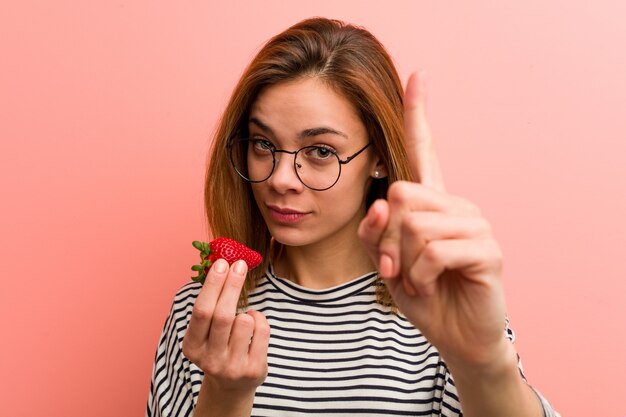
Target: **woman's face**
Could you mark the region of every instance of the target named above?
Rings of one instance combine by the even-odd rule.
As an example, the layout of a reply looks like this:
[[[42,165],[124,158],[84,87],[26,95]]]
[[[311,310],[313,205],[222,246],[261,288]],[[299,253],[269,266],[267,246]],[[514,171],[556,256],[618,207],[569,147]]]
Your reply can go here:
[[[263,90],[251,108],[248,124],[250,138],[262,140],[255,145],[257,150],[262,153],[272,146],[279,150],[296,151],[304,146],[320,145],[325,148],[298,153],[298,162],[304,162],[298,169],[305,181],[315,182],[322,177],[315,172],[323,172],[330,168],[317,168],[317,163],[334,159],[325,149],[335,150],[342,161],[368,145],[369,138],[365,128],[351,103],[343,96],[318,79],[306,78],[280,83]],[[333,187],[323,191],[316,191],[308,188],[299,180],[294,167],[294,154],[276,152],[276,165],[272,175],[264,182],[251,184],[256,202],[272,235],[278,242],[290,246],[316,245],[321,242],[332,247],[352,239],[357,239],[356,230],[365,213],[365,196],[378,160],[372,151],[373,147],[369,147],[347,164],[341,165],[341,175]],[[259,164],[263,155],[258,158],[250,157],[254,151],[249,151],[248,166],[249,171],[256,169],[252,164]]]

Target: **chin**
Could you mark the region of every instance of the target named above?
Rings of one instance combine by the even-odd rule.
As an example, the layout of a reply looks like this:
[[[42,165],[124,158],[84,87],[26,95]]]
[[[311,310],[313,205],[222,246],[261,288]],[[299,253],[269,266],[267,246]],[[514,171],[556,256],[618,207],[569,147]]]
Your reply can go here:
[[[312,236],[310,232],[301,230],[279,230],[283,228],[270,228],[270,232],[275,241],[283,245],[288,246],[303,246],[308,245],[317,241],[314,236]]]

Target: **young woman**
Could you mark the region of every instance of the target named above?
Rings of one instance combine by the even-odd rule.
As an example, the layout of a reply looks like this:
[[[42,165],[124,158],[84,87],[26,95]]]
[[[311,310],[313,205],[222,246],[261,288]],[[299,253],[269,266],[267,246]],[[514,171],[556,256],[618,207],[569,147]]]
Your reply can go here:
[[[191,281],[177,293],[157,351],[146,416],[290,416],[323,415],[381,416],[385,415],[446,416],[557,416],[548,403],[527,383],[512,343],[514,334],[508,327],[501,279],[502,255],[488,223],[474,204],[446,192],[426,119],[423,76],[413,73],[404,92],[392,61],[380,43],[367,30],[322,18],[303,21],[271,39],[250,64],[235,89],[217,130],[206,179],[205,193],[208,222],[214,236],[229,236],[262,253],[264,263],[250,272],[242,260],[230,266],[222,259],[214,263],[203,286]]]

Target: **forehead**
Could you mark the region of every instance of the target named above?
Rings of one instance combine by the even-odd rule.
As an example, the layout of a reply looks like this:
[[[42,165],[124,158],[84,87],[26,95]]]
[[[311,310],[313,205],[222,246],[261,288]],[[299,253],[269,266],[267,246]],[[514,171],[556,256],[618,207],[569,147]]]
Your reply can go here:
[[[363,134],[365,130],[364,126],[358,115],[357,111],[352,104],[344,95],[317,78],[307,77],[284,82],[268,87],[261,92],[251,107],[250,117],[259,119],[273,129],[280,129],[293,133],[306,129],[324,126],[346,132],[349,136]]]

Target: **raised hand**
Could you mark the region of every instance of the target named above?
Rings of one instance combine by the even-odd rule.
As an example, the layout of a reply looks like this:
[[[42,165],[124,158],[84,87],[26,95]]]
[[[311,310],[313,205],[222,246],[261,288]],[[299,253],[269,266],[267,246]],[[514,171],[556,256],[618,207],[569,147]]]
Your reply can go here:
[[[237,261],[230,267],[224,259],[218,259],[208,272],[204,285],[195,302],[190,321],[182,346],[184,355],[204,371],[203,390],[211,391],[212,395],[206,400],[214,409],[218,408],[216,402],[230,400],[245,399],[249,406],[256,388],[265,380],[268,368],[267,361],[270,328],[266,319],[262,313],[253,311],[236,315],[238,299],[248,270],[245,261]]]
[[[503,356],[508,347],[504,336],[505,314],[504,297],[501,284],[502,254],[488,223],[474,204],[462,198],[448,194],[445,189],[439,163],[425,113],[426,98],[423,77],[413,73],[408,82],[404,99],[405,144],[412,172],[419,182],[398,181],[390,185],[387,200],[378,200],[370,208],[359,228],[359,235],[385,281],[398,308],[439,350],[446,360],[464,366],[484,366]]]

